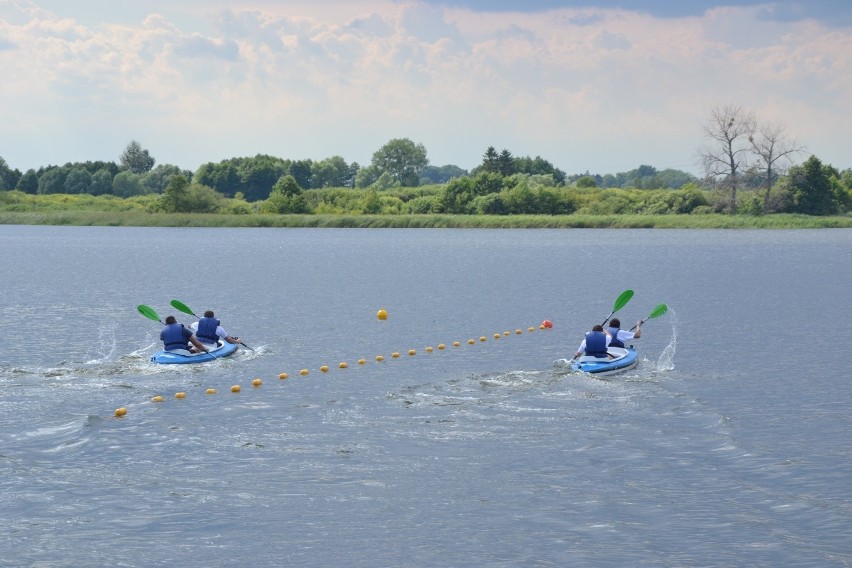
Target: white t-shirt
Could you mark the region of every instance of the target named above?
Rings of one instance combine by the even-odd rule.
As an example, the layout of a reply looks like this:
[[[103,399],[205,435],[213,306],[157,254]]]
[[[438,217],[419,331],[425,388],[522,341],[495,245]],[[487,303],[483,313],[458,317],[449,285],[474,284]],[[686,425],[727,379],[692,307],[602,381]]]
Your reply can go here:
[[[229,335],[225,331],[221,326],[217,326],[216,331],[216,335],[223,340]],[[193,334],[197,334],[198,322],[194,322],[189,326]],[[210,343],[201,338],[196,335],[196,337],[202,344],[209,345],[213,345]]]

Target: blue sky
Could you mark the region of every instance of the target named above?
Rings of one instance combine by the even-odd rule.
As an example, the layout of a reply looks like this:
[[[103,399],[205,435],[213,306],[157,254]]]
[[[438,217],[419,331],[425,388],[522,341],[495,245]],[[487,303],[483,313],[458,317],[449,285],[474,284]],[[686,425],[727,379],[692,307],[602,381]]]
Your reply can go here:
[[[389,140],[404,137],[425,145],[432,164],[475,168],[488,145],[521,156],[540,156],[569,173],[617,173],[645,164],[702,174],[696,156],[704,141],[702,129],[714,107],[735,103],[755,113],[761,122],[783,124],[788,135],[808,149],[798,162],[812,154],[841,169],[852,167],[849,141],[852,137],[852,2],[645,1],[367,0],[244,1],[182,0],[124,3],[102,0],[0,0],[0,65],[5,74],[0,94],[4,128],[0,129],[0,157],[19,170],[76,161],[117,159],[131,138],[140,142],[157,161],[193,170],[205,162],[258,154],[318,160],[337,155],[367,165],[373,153]]]

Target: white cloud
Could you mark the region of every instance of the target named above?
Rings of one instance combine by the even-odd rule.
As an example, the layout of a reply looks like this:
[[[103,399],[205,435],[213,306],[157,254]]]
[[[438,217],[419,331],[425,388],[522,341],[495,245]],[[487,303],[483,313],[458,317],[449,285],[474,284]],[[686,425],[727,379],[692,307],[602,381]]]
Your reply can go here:
[[[0,156],[19,170],[65,161],[115,160],[130,139],[139,140],[159,162],[194,169],[203,162],[259,153],[320,160],[336,154],[363,164],[390,138],[407,137],[426,146],[432,163],[477,166],[487,145],[509,149],[514,155],[539,155],[565,170],[613,173],[645,164],[696,171],[695,148],[702,144],[701,127],[712,107],[732,101],[755,110],[763,119],[783,122],[798,140],[822,152],[818,157],[841,168],[852,166],[843,149],[852,132],[847,102],[852,96],[852,36],[849,29],[826,27],[814,21],[771,22],[760,8],[715,8],[700,16],[662,19],[630,11],[583,8],[530,13],[481,13],[411,2],[268,4],[257,2],[247,8],[219,9],[215,3],[182,2],[178,9],[154,1],[157,10],[130,22],[90,24],[91,16],[74,19],[0,0],[0,63],[12,85],[0,92],[1,108],[15,109],[0,134]]]

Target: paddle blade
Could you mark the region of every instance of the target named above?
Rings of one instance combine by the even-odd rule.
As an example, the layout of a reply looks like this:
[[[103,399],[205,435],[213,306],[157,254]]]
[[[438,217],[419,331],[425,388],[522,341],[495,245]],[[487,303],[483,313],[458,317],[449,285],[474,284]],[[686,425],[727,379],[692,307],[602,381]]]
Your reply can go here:
[[[162,323],[157,313],[153,309],[148,306],[144,305],[139,305],[137,308],[138,312],[148,319]]]
[[[177,300],[173,300],[169,303],[177,310],[190,315],[197,317],[190,308],[181,302]]]
[[[652,319],[661,316],[667,312],[667,304],[658,304],[652,311],[646,319]]]
[[[634,296],[634,291],[630,289],[623,291],[619,296],[615,302],[613,309],[613,313],[618,311],[624,307],[630,300]]]

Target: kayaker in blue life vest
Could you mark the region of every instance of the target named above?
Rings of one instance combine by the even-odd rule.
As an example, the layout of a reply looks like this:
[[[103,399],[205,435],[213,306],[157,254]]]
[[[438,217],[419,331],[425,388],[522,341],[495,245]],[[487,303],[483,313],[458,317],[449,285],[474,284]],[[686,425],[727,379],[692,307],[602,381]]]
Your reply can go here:
[[[214,348],[220,339],[229,343],[238,343],[240,338],[231,336],[222,328],[220,320],[216,319],[213,311],[207,310],[202,318],[197,322],[193,323],[190,327],[195,334],[198,340],[202,342],[206,348]]]
[[[600,358],[608,358],[607,348],[612,338],[603,328],[601,325],[595,325],[590,332],[587,332],[578,349],[574,356],[574,360],[582,355],[592,356]]]
[[[641,336],[641,320],[637,323],[635,332],[620,329],[621,324],[619,318],[612,318],[609,322],[609,326],[606,331],[612,338],[609,344],[610,347],[625,347],[625,342],[628,342],[633,339],[639,339]]]
[[[199,351],[206,351],[205,347],[196,338],[190,330],[177,322],[175,316],[168,316],[165,321],[165,328],[161,331],[160,338],[164,344],[165,351],[185,350],[189,350],[190,344]]]

